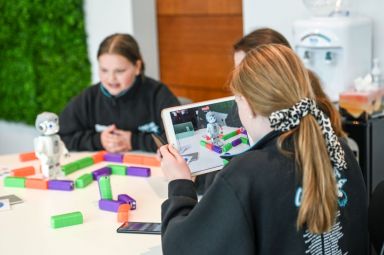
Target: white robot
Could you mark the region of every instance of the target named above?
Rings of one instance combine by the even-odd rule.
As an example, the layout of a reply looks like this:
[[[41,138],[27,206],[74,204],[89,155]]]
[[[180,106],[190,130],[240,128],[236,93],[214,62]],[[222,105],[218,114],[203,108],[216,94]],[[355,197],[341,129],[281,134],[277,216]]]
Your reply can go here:
[[[57,179],[61,175],[60,158],[63,153],[66,157],[70,156],[67,149],[57,133],[58,133],[59,129],[59,122],[58,117],[56,114],[49,112],[43,112],[36,117],[35,126],[41,135],[34,139],[34,146],[36,157],[40,160],[42,172],[43,176],[49,179]]]
[[[215,114],[212,112],[210,111],[206,113],[207,127],[207,136],[212,140],[212,144],[220,147],[223,145],[220,139],[219,140],[219,136],[221,133],[221,127],[217,122]]]

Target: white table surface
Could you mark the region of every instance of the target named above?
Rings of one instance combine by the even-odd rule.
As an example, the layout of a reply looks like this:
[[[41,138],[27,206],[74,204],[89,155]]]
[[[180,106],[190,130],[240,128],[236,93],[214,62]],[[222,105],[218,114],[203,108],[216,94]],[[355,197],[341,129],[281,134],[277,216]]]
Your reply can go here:
[[[71,191],[40,190],[36,189],[4,187],[3,183],[4,171],[24,166],[39,166],[39,161],[20,162],[17,155],[0,155],[0,181],[0,196],[14,194],[23,199],[24,203],[12,205],[9,211],[0,211],[0,255],[45,254],[54,255],[85,254],[99,255],[114,254],[141,254],[150,255],[161,254],[161,240],[160,235],[126,234],[116,233],[116,229],[122,224],[117,222],[117,213],[99,210],[98,206],[99,194],[97,182],[93,181],[90,185],[82,189]],[[130,211],[129,220],[136,221],[161,222],[161,203],[167,198],[167,183],[159,168],[151,167],[151,177],[120,176],[116,175],[111,176],[111,183],[113,196],[115,200],[118,194],[127,194],[136,199],[138,209]],[[56,229],[51,228],[50,221],[51,216],[65,213],[79,211],[83,214],[84,220],[83,224]],[[110,162],[103,162],[83,169],[62,178],[74,180],[83,174],[100,168],[109,164],[119,164]],[[63,164],[94,154],[95,153],[72,153],[70,158],[62,160]]]

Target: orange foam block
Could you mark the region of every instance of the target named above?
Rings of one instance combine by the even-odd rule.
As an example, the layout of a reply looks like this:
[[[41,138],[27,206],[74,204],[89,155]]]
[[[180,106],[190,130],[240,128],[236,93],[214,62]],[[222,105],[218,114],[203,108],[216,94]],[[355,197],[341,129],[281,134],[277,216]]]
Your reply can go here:
[[[27,188],[38,189],[48,189],[48,181],[44,179],[32,178],[27,178],[25,183],[25,187]]]
[[[37,158],[35,154],[35,152],[27,152],[29,153],[25,153],[19,154],[19,157],[20,161],[24,162],[27,161],[37,160]]]
[[[118,209],[117,220],[119,222],[126,222],[128,221],[129,213],[131,206],[128,204],[121,204]]]
[[[141,164],[149,166],[160,167],[160,162],[156,157],[152,156],[144,156],[143,159],[143,163]]]
[[[11,171],[11,175],[14,176],[19,177],[23,177],[33,175],[35,174],[35,170],[33,166],[28,166],[26,167],[18,168]]]
[[[139,164],[143,164],[143,156],[141,155],[129,154],[125,154],[123,160],[124,163]]]
[[[94,164],[100,163],[100,162],[104,161],[104,155],[108,152],[104,151],[101,151],[97,153],[92,156],[93,160],[94,160]]]

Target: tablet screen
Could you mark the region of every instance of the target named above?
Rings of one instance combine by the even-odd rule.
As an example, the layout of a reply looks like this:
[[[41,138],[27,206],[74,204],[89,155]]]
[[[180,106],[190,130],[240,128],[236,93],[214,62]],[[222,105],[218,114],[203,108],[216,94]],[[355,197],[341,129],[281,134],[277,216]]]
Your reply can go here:
[[[219,156],[225,154],[237,154],[249,148],[249,140],[246,132],[242,127],[238,115],[236,102],[233,97],[230,97],[222,99],[202,102],[193,104],[186,106],[174,107],[164,113],[163,118],[168,119],[164,124],[169,142],[173,142],[190,167],[192,175],[196,175],[220,169],[224,166],[224,162]],[[171,124],[171,128],[166,127]]]

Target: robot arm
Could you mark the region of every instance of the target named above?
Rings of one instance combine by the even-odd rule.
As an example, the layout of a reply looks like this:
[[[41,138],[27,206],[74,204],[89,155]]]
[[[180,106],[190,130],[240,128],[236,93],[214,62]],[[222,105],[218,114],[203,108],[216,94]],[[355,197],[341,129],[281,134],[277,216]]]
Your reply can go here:
[[[44,144],[44,141],[40,137],[36,137],[34,140],[34,148],[36,157],[40,159],[40,160],[47,161],[48,159],[48,158]]]
[[[65,157],[69,157],[70,156],[69,152],[64,143],[60,138],[59,142],[60,146],[60,150],[61,150]]]

